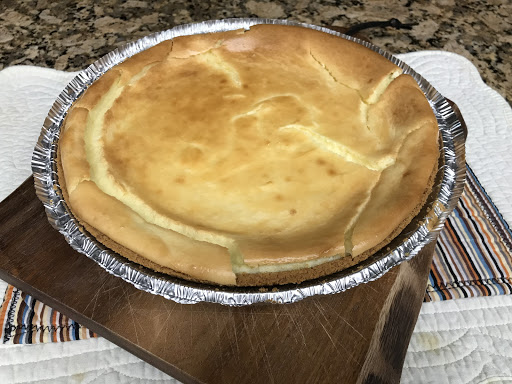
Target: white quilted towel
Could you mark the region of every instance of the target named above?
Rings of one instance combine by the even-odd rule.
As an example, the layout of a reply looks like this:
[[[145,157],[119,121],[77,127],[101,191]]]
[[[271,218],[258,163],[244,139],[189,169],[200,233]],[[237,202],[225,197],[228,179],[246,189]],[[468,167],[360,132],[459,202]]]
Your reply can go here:
[[[512,383],[512,296],[495,296],[428,303],[424,304],[409,347],[402,378],[402,383]],[[483,83],[475,67],[461,56],[444,52],[430,51],[406,54],[399,56],[427,79],[443,94],[458,104],[468,126],[467,158],[475,173],[507,221],[512,222],[512,200],[508,192],[512,186],[512,111],[505,100]],[[33,345],[0,346],[0,383],[148,383],[177,383],[173,379],[102,338],[71,342]],[[2,176],[0,186],[0,201],[4,198],[31,174],[30,167],[31,154],[43,121],[53,101],[74,74],[33,67],[10,67],[0,72],[0,172]],[[0,281],[0,296],[5,289],[5,283]]]

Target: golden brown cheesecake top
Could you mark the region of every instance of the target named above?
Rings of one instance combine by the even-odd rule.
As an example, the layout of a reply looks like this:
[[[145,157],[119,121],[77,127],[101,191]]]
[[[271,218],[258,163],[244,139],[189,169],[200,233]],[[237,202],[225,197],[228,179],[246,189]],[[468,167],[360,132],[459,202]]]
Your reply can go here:
[[[415,81],[386,59],[361,45],[324,33],[297,27],[261,25],[245,30],[173,38],[136,55],[113,68],[95,82],[73,106],[63,126],[59,148],[68,204],[79,219],[124,247],[149,260],[197,280],[236,285],[236,272],[271,272],[308,267],[330,260],[361,254],[382,243],[419,205],[438,157],[437,124],[431,108]]]

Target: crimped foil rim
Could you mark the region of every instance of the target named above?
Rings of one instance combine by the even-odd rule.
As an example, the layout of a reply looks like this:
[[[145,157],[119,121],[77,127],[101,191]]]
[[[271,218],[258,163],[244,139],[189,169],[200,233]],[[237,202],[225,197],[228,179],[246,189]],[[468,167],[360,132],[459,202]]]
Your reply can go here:
[[[357,285],[377,279],[393,267],[415,256],[426,245],[436,239],[447,217],[454,208],[463,190],[465,178],[465,138],[463,121],[457,110],[421,76],[400,60],[387,52],[367,42],[318,26],[283,20],[253,18],[217,20],[178,26],[168,30],[150,35],[112,51],[79,73],[66,87],[55,101],[44,123],[32,157],[32,168],[37,196],[44,205],[50,224],[63,235],[72,248],[92,259],[110,273],[121,278],[142,290],[165,297],[179,303],[190,304],[201,302],[211,302],[234,306],[240,306],[263,302],[280,303],[293,303],[313,295],[330,294],[344,291]],[[410,232],[399,234],[400,243],[390,251],[346,271],[296,285],[269,287],[264,291],[259,287],[219,287],[191,282],[152,271],[121,257],[82,231],[77,221],[69,211],[63,198],[57,176],[56,151],[60,127],[69,108],[85,89],[109,69],[129,57],[161,42],[178,36],[247,28],[257,24],[274,24],[300,26],[320,31],[356,42],[378,53],[391,61],[416,80],[428,99],[438,121],[442,142],[442,160],[438,175],[441,180],[436,195],[430,197],[432,208]]]

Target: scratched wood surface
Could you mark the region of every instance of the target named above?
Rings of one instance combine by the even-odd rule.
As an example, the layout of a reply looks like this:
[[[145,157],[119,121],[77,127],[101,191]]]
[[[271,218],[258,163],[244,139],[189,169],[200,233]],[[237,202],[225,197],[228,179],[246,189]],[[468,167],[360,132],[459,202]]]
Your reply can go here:
[[[35,195],[31,177],[0,205],[0,277],[58,310],[167,373],[186,383],[394,383],[399,381],[406,350],[422,301],[433,250],[431,246],[413,260],[393,269],[377,281],[362,285],[339,294],[309,298],[295,304],[282,305],[266,304],[235,308],[212,304],[181,305],[136,289],[131,285],[107,273],[93,261],[71,249],[60,234],[49,225],[42,205]]]

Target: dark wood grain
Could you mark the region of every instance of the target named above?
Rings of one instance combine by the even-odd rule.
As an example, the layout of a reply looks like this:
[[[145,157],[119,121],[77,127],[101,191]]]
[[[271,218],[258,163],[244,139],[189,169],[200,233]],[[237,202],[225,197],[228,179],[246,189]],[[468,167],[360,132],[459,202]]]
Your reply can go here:
[[[46,303],[165,372],[186,383],[393,383],[399,380],[406,349],[422,302],[433,249],[429,247],[413,260],[393,269],[377,281],[361,285],[340,294],[308,298],[298,303],[285,305],[265,304],[234,308],[208,303],[184,305],[138,290],[131,285],[107,273],[93,261],[71,249],[60,234],[49,225],[42,205],[35,195],[32,178],[0,204],[0,277]]]

